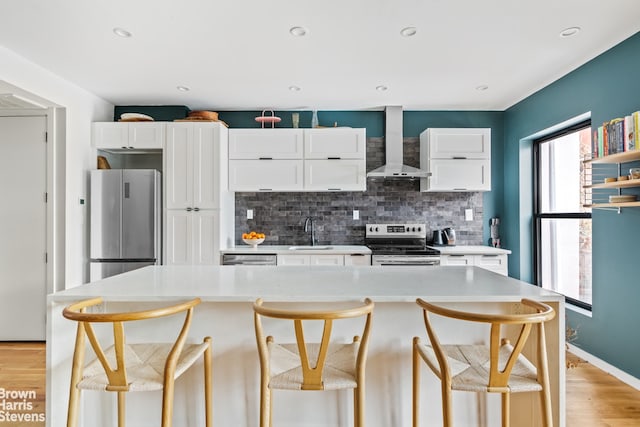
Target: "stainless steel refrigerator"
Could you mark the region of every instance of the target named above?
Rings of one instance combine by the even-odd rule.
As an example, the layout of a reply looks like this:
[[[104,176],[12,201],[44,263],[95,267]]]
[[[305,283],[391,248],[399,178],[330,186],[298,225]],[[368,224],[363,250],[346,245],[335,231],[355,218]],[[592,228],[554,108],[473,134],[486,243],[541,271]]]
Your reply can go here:
[[[107,170],[92,170],[90,180],[90,281],[97,280],[149,265],[161,264],[161,175],[157,170],[125,169],[111,169]]]

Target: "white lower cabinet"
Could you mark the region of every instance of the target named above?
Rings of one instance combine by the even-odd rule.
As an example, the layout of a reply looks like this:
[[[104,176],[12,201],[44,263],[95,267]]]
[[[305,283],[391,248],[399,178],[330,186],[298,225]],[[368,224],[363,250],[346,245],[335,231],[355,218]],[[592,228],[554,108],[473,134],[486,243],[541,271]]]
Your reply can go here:
[[[279,254],[277,257],[277,266],[290,266],[313,265],[328,265],[339,266],[344,265],[344,255],[330,254],[316,255],[304,254],[300,255],[294,254]]]
[[[229,160],[229,191],[299,191],[303,189],[303,160]]]
[[[476,266],[507,276],[508,274],[508,256],[505,254],[479,254],[474,255],[470,254],[444,254],[440,256],[440,266]]]
[[[219,264],[220,255],[219,250],[219,211],[212,210],[189,211],[185,210],[166,210],[166,222],[167,228],[165,246],[165,265],[212,265]]]
[[[349,266],[347,265],[366,266],[371,266],[371,255],[359,254],[344,255],[344,265]]]

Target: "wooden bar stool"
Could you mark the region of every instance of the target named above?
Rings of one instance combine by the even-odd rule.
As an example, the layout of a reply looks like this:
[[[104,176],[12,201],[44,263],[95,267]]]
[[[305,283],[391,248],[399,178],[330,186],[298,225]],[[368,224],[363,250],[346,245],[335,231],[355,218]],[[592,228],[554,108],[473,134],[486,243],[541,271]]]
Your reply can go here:
[[[103,303],[101,298],[95,298],[70,305],[63,310],[63,317],[78,322],[72,369],[67,423],[67,427],[77,426],[80,389],[111,391],[117,393],[118,411],[118,427],[125,427],[125,393],[131,391],[145,391],[162,390],[162,427],[172,426],[174,381],[179,377],[203,355],[204,359],[205,409],[206,427],[212,427],[212,385],[211,338],[206,336],[201,344],[185,344],[193,315],[193,308],[200,303],[200,298],[166,307],[134,312],[108,313],[98,313],[86,312],[87,308]],[[175,342],[159,343],[130,344],[125,342],[124,323],[164,317],[177,314],[185,311],[185,320]],[[92,323],[112,323],[113,335],[113,344],[105,350],[101,344]],[[84,366],[86,335],[97,359]]]
[[[552,417],[544,323],[554,318],[556,312],[548,305],[527,299],[520,300],[523,306],[532,308],[532,314],[488,314],[464,312],[441,307],[418,298],[417,303],[423,310],[424,321],[431,346],[423,345],[418,337],[413,338],[413,426],[418,427],[419,405],[420,357],[441,380],[443,420],[444,427],[453,427],[451,394],[452,390],[478,392],[501,393],[502,401],[502,426],[509,427],[509,414],[510,393],[525,392],[540,392],[543,417],[543,426],[549,427],[553,425]],[[481,345],[442,345],[430,321],[429,313],[460,320],[491,324],[489,346]],[[537,328],[537,368],[521,353],[534,324]],[[511,345],[508,340],[501,338],[501,325],[515,325],[521,328],[515,345]]]
[[[255,329],[261,368],[261,388],[260,427],[272,427],[272,389],[301,390],[327,390],[354,389],[354,426],[359,427],[364,426],[365,366],[372,312],[375,303],[368,299],[363,302],[301,303],[263,303],[262,299],[258,299],[254,304]],[[361,338],[356,335],[351,343],[342,344],[331,342],[332,325],[334,320],[354,318],[366,316]],[[271,335],[265,338],[261,319],[262,316],[293,321],[296,339],[295,343],[276,343]],[[321,343],[310,343],[305,340],[303,325],[303,321],[324,321]]]

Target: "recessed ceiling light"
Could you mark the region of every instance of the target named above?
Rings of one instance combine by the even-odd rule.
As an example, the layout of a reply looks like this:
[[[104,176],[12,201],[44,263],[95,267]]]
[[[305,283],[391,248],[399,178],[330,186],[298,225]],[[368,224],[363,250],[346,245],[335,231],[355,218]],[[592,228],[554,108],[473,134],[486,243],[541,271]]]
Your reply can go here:
[[[176,87],[176,89],[183,92],[187,92],[190,91],[190,88],[186,86],[184,86],[180,85]]]
[[[289,29],[290,34],[297,37],[301,37],[306,35],[308,31],[306,28],[300,26],[296,26]]]
[[[113,29],[114,34],[115,34],[120,37],[127,38],[132,37],[132,33],[122,28],[117,27]]]
[[[291,85],[290,87],[289,85],[289,90],[293,92],[297,92],[301,90],[301,88],[297,86],[293,85]]]
[[[565,29],[560,32],[560,37],[567,38],[565,37],[570,37],[575,35],[581,31],[581,28],[579,27],[570,27]]]
[[[488,85],[480,85],[476,87],[476,90],[480,91],[484,91],[488,89],[489,88]]]
[[[378,85],[376,88],[377,91],[382,92],[389,90],[387,89],[389,88],[385,85]]]
[[[400,32],[400,34],[404,37],[409,37],[413,36],[417,33],[417,29],[414,27],[404,27]]]

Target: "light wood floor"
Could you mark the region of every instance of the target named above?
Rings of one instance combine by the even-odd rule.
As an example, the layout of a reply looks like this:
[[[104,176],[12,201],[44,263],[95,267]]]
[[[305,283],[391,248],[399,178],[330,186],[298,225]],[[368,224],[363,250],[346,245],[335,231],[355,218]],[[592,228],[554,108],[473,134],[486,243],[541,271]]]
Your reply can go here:
[[[640,426],[640,392],[611,376],[568,353],[567,358],[570,362],[570,367],[567,372],[567,427],[619,427]],[[35,390],[37,398],[33,403],[32,413],[44,413],[45,379],[45,348],[43,343],[0,343],[0,387],[9,390]],[[11,427],[39,427],[45,424],[36,422],[24,423],[11,423]]]

